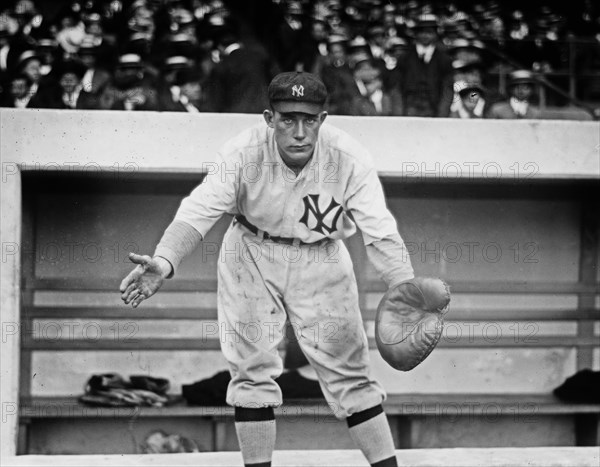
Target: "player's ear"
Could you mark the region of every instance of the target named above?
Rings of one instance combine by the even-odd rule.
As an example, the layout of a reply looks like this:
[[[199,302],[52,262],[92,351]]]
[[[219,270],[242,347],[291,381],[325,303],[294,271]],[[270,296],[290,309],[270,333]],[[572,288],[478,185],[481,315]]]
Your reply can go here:
[[[271,128],[275,127],[274,126],[273,120],[274,116],[272,111],[268,109],[265,109],[263,113],[263,118],[264,118],[267,125]]]
[[[319,123],[322,124],[325,120],[328,115],[329,114],[325,111],[323,111],[319,113]]]

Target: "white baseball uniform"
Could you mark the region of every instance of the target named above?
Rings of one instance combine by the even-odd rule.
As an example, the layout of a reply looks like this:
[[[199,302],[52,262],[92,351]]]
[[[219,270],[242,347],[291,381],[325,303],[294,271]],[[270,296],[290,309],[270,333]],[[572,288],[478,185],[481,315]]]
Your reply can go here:
[[[225,144],[221,150],[219,162],[207,166],[208,176],[181,204],[172,225],[194,230],[194,235],[203,238],[223,213],[237,215],[224,236],[218,267],[218,314],[221,327],[221,348],[230,365],[232,380],[228,388],[227,403],[245,408],[281,405],[281,391],[274,381],[283,371],[277,348],[282,339],[287,316],[303,351],[318,374],[322,389],[336,416],[342,418],[380,404],[386,395],[380,385],[369,377],[368,343],[359,308],[357,287],[350,256],[342,240],[360,228],[371,260],[384,280],[389,284],[413,278],[413,271],[394,219],[386,206],[383,190],[369,153],[346,133],[327,124],[321,126],[313,157],[298,175],[285,165],[278,152],[272,129],[264,124],[248,129]],[[175,270],[183,255],[166,232],[155,254],[170,260]]]

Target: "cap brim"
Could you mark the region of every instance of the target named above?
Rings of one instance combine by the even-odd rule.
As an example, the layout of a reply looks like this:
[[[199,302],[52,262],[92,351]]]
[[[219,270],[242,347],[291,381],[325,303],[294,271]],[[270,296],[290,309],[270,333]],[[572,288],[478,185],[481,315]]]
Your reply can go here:
[[[315,115],[319,113],[324,110],[324,104],[313,103],[292,101],[276,101],[271,103],[272,108],[278,112],[283,113],[295,113],[293,112]]]

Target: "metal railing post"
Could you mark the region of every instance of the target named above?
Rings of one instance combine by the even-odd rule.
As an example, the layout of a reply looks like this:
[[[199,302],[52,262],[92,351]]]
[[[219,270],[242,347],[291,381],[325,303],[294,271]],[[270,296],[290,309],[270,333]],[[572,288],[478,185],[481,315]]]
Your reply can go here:
[[[568,36],[569,64],[569,95],[571,99],[575,99],[577,94],[576,89],[575,66],[575,54],[576,52],[575,43],[572,36]]]

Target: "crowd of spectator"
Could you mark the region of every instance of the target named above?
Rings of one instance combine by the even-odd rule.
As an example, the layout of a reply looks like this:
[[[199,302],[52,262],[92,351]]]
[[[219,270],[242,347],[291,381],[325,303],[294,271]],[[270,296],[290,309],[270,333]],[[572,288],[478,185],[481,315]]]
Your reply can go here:
[[[534,97],[539,75],[575,69],[580,76],[583,98],[600,100],[600,9],[591,1],[583,0],[565,12],[555,5],[503,6],[496,0],[461,2],[354,0],[262,0],[239,2],[215,0],[85,0],[69,2],[18,0],[0,11],[0,107],[179,111],[188,112],[260,112],[268,105],[266,89],[271,78],[280,71],[301,70],[319,74],[329,90],[328,110],[331,114],[375,116],[384,115],[470,118],[534,118],[539,114]],[[554,83],[561,87],[567,78],[555,73]],[[501,75],[509,76],[505,86],[497,86]],[[569,41],[581,39],[575,54]]]

